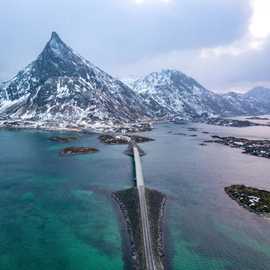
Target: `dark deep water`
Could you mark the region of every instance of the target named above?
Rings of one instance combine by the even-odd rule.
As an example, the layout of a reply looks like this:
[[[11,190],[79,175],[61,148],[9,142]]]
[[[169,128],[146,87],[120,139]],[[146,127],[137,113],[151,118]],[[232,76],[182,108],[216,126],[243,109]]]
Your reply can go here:
[[[82,156],[62,157],[57,154],[65,145],[51,142],[47,139],[54,133],[30,131],[10,131],[0,130],[0,270],[41,270],[45,269],[64,270],[119,270],[124,268],[119,221],[110,196],[112,191],[128,188],[132,185],[132,165],[130,159],[122,153],[126,146],[110,146],[99,143],[96,135],[81,135],[81,140],[67,145],[78,145],[96,147],[101,151],[96,154]],[[270,138],[270,128],[226,128],[201,125],[191,125],[185,126],[164,124],[145,134],[156,139],[157,141],[141,145],[148,155],[143,158],[143,166],[146,184],[150,187],[161,191],[168,196],[166,216],[168,247],[171,268],[178,270],[270,270],[270,220],[255,215],[240,207],[224,193],[224,187],[231,184],[245,184],[270,190],[270,160],[242,154],[238,149],[232,149],[222,145],[210,144],[206,147],[198,144],[209,137],[203,130],[220,135],[230,135],[254,138]],[[178,132],[199,135],[196,137],[173,135]],[[198,128],[197,132],[186,130],[190,126]]]

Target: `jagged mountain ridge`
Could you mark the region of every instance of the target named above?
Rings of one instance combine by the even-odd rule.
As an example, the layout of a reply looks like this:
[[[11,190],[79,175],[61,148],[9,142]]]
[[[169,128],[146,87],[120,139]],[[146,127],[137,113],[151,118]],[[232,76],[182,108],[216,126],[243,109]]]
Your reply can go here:
[[[57,33],[53,32],[51,38],[38,58],[20,72],[11,80],[0,84],[0,118],[18,119],[38,121],[54,121],[62,124],[89,125],[94,122],[105,122],[110,124],[153,119],[173,119],[177,117],[189,119],[197,118],[201,116],[229,116],[266,114],[270,112],[270,90],[265,88],[256,88],[245,94],[229,93],[222,95],[217,94],[208,90],[192,78],[179,71],[166,69],[159,72],[154,72],[139,80],[129,81],[130,87],[119,80],[114,78],[77,54],[61,40]]]
[[[255,97],[254,89],[246,94],[240,94],[232,92],[227,94],[221,95],[215,93],[208,90],[192,78],[179,71],[166,69],[159,72],[154,72],[141,79],[136,80],[130,83],[131,88],[144,99],[145,103],[153,109],[158,116],[170,116],[168,117],[180,116],[186,118],[191,118],[203,115],[214,116],[214,115],[223,116],[252,115],[250,114],[266,114],[270,112],[270,98],[266,99],[267,92],[270,97],[270,90],[264,88],[260,96],[259,89]],[[258,99],[262,94],[264,94],[264,98]],[[253,91],[253,95],[250,94]]]
[[[207,112],[209,115],[218,114],[221,112],[221,108],[219,104],[220,97],[212,92],[211,92],[206,89],[196,81],[179,71],[173,70],[163,70],[160,72],[153,72],[141,80],[138,80],[133,83],[133,90],[137,93],[144,99],[147,104],[155,110],[158,116],[163,116],[170,115],[168,116],[180,115],[186,117],[191,117],[200,115]]]
[[[270,106],[270,90],[269,88],[261,87],[255,87],[244,95],[246,99],[257,102],[265,110],[269,110]]]
[[[223,95],[224,100],[225,99],[224,103],[228,102],[234,109],[232,110],[234,111],[236,115],[258,115],[269,114],[270,112],[270,89],[262,87],[255,87],[246,93],[242,94],[240,94],[233,92],[228,93]]]
[[[53,32],[51,38],[38,58],[19,73],[11,80],[2,84],[2,89],[0,92],[0,115],[5,115],[11,118],[64,121],[75,123],[80,123],[84,121],[109,121],[114,122],[120,121],[122,122],[139,120],[147,116],[147,112],[140,99],[131,89],[120,81],[109,75],[85,59],[78,55],[61,40],[57,33]]]

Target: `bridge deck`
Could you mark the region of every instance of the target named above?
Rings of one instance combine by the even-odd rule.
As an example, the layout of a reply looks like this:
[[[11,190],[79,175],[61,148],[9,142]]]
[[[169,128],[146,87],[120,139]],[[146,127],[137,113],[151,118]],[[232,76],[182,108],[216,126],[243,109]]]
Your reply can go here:
[[[140,209],[142,224],[143,238],[144,244],[144,248],[146,264],[146,270],[157,270],[155,259],[153,252],[152,240],[151,235],[149,219],[148,211],[145,193],[145,189],[143,173],[142,168],[141,160],[138,148],[134,143],[133,148],[134,155],[136,174],[136,178],[137,186],[139,197]]]

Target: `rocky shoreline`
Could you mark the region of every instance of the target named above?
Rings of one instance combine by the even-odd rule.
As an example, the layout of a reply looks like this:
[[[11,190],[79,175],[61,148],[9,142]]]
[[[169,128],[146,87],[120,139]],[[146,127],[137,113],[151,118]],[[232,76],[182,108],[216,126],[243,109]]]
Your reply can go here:
[[[156,259],[159,263],[160,269],[163,270],[166,264],[165,258],[164,231],[164,217],[165,209],[167,198],[163,194],[159,192],[154,190],[146,189],[146,197],[149,207],[149,213],[151,213],[150,217],[150,221],[152,236],[155,248],[154,250]]]
[[[154,141],[154,139],[146,137],[135,135],[130,135],[112,134],[103,134],[99,136],[99,140],[103,143],[112,145],[119,144],[128,144],[132,141],[136,142],[137,143],[143,143],[147,142]]]
[[[120,134],[151,131],[153,129],[152,122],[139,122],[131,123],[133,122],[127,123],[110,123],[104,121],[87,123],[89,122],[77,123],[72,123],[61,120],[57,121],[33,120],[12,119],[8,119],[2,118],[4,119],[0,119],[0,128],[7,129],[34,129],[38,130],[61,131],[72,131],[90,133],[102,133],[100,132],[107,133],[111,132],[114,133],[122,133]]]
[[[216,117],[218,118],[208,118],[201,121],[206,124],[219,126],[230,127],[235,127],[242,128],[246,127],[263,126],[270,126],[270,124],[266,124],[258,123],[247,120],[242,120],[232,119],[222,118]],[[255,120],[254,117],[253,119],[249,118],[251,120]],[[260,120],[257,118],[256,120]]]
[[[270,140],[252,140],[244,138],[230,137],[229,137],[212,136],[212,140],[208,140],[204,142],[207,143],[217,143],[232,147],[233,148],[238,148],[243,150],[243,153],[259,157],[267,158],[270,159]]]
[[[245,119],[250,120],[256,120],[265,121],[270,120],[270,118],[266,117],[252,116],[254,117],[248,117]]]
[[[119,207],[124,218],[129,236],[129,240],[132,252],[132,260],[133,268],[137,270],[145,270],[145,259],[142,235],[141,220],[140,213],[139,200],[137,188],[132,188],[127,190],[116,192],[111,195]],[[154,247],[154,254],[158,263],[158,270],[164,270],[166,265],[165,258],[164,231],[163,233],[164,221],[164,214],[166,202],[166,197],[162,193],[152,190],[146,189],[146,194],[149,210],[151,231]]]
[[[131,157],[134,157],[133,145],[134,144],[130,143],[127,148],[124,152],[124,154],[125,154]],[[139,154],[141,157],[146,155],[146,153],[141,147],[137,145],[137,146],[139,153]]]
[[[234,200],[240,205],[252,212],[253,212],[259,215],[263,215],[269,217],[270,217],[270,192],[268,191],[257,189],[252,187],[248,187],[243,185],[231,185],[233,186],[225,187],[225,192]]]
[[[124,134],[152,131],[153,129],[153,123],[171,123],[178,124],[180,123],[168,120],[159,121],[161,120],[154,119],[150,122],[145,122],[115,123],[111,123],[107,121],[94,122],[72,123],[64,121],[57,121],[33,120],[11,119],[0,119],[0,128],[7,129],[33,129],[37,130],[58,131],[68,131],[88,133],[116,133],[126,135]],[[229,127],[237,127],[241,128],[246,127],[262,126],[266,126],[270,127],[270,123],[265,123],[267,124],[251,121],[248,120],[265,120],[269,118],[255,117],[246,118],[246,120],[242,120],[230,119],[218,117],[214,117],[212,118],[196,118],[183,121],[179,121],[182,125],[186,124],[190,122],[197,123],[203,123],[211,125]]]
[[[122,215],[124,219],[128,234],[131,251],[131,263],[134,270],[145,270],[145,258],[144,254],[142,234],[141,221],[139,210],[139,202],[138,193],[136,188],[132,188],[130,189],[112,193],[112,197],[118,206]]]

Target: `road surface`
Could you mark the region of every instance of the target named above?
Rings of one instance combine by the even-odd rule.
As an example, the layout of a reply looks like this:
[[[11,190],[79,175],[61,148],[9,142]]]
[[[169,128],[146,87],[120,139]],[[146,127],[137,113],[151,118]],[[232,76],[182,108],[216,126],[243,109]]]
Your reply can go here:
[[[142,227],[144,246],[146,265],[146,270],[157,270],[155,258],[153,251],[152,241],[150,227],[148,211],[146,200],[145,191],[144,179],[143,176],[141,160],[138,148],[135,143],[133,146],[136,174],[136,180],[139,197],[140,210],[142,223]]]

